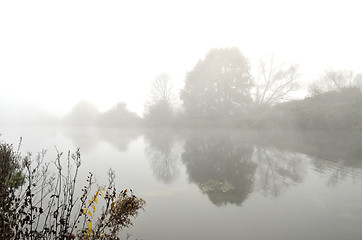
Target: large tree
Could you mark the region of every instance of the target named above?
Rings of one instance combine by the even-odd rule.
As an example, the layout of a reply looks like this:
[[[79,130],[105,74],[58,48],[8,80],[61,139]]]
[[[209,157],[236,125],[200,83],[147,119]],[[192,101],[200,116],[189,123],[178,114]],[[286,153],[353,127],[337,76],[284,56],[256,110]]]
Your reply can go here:
[[[237,115],[243,112],[252,101],[251,97],[250,90],[253,85],[253,80],[251,75],[249,62],[237,48],[216,48],[209,51],[204,60],[200,60],[196,65],[193,70],[187,74],[184,88],[181,92],[181,98],[186,114],[190,117],[199,117],[203,118],[208,117],[228,117]]]

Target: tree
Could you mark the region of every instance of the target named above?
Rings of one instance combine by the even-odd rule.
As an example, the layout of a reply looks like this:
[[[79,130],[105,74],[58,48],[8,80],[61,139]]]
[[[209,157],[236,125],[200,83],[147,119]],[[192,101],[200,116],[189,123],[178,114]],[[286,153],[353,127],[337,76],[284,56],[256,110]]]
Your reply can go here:
[[[66,124],[74,126],[89,126],[94,125],[97,118],[99,114],[99,112],[98,108],[94,105],[88,102],[84,101],[80,101],[73,107],[71,112],[67,115],[65,116],[64,121]]]
[[[163,101],[168,103],[171,104],[174,102],[176,97],[174,91],[174,85],[172,81],[170,76],[166,73],[162,73],[157,76],[156,77],[152,84],[151,92],[151,96],[152,102],[156,102]]]
[[[167,126],[171,125],[173,118],[173,106],[176,96],[174,90],[173,84],[169,75],[164,73],[158,75],[155,79],[152,84],[151,92],[150,101],[145,104],[145,109],[144,118],[147,125],[158,126]]]
[[[298,76],[298,66],[294,65],[286,66],[283,64],[275,65],[274,59],[275,58],[271,57],[269,63],[264,60],[260,61],[259,66],[259,72],[257,82],[255,88],[255,105],[268,105],[285,100],[291,92],[298,90],[299,86],[297,82]]]
[[[327,69],[324,73],[319,79],[315,81],[309,86],[309,90],[312,95],[317,95],[325,92],[334,91],[339,91],[346,88],[353,88],[351,87],[362,88],[362,74],[360,73],[355,74],[353,71],[344,69],[343,70],[339,70]]]
[[[250,71],[249,61],[243,55],[238,48],[216,48],[210,50],[207,54],[204,60],[200,60],[191,71],[187,74],[184,88],[181,92],[181,98],[186,114],[190,117],[199,117],[203,118],[212,117],[225,117],[234,116],[243,112],[252,101],[251,97],[250,90],[253,85],[253,80]]]
[[[106,127],[134,127],[138,125],[140,121],[140,117],[135,113],[128,110],[126,104],[122,102],[118,102],[114,107],[107,111],[99,115],[98,119],[97,120],[98,125]]]

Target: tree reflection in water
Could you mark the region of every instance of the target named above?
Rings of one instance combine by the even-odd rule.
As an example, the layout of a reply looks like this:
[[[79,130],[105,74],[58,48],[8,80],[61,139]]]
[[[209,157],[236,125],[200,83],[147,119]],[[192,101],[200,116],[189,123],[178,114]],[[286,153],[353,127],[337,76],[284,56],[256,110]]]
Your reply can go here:
[[[237,205],[241,205],[251,191],[253,186],[255,172],[257,165],[252,161],[253,145],[245,138],[225,133],[214,133],[192,134],[187,138],[182,155],[182,161],[186,166],[190,182],[197,184],[201,191],[207,195],[212,203],[219,206],[229,203]]]
[[[95,148],[102,141],[106,142],[111,145],[115,147],[118,151],[123,152],[128,150],[128,145],[134,140],[138,138],[141,134],[140,130],[136,129],[128,128],[107,128],[85,127],[68,127],[64,129],[65,135],[72,139],[75,146],[79,147],[82,151],[82,152],[86,153]]]
[[[190,183],[196,184],[202,193],[207,195],[210,201],[217,206],[232,204],[239,206],[247,199],[249,194],[253,192],[259,192],[266,196],[279,197],[291,186],[297,185],[303,182],[309,170],[318,171],[326,180],[326,184],[332,187],[349,176],[356,179],[361,172],[361,164],[356,164],[351,152],[361,152],[357,144],[353,149],[351,144],[343,146],[340,139],[336,144],[321,145],[316,143],[323,141],[307,134],[287,135],[270,135],[263,133],[218,130],[210,131],[203,131],[199,130],[186,134],[181,134],[170,131],[150,131],[145,134],[145,139],[148,144],[146,153],[151,162],[153,171],[156,177],[165,183],[170,183],[175,180],[179,173],[178,166],[179,159],[181,154],[181,162],[185,165],[188,178]],[[184,139],[183,149],[179,149],[181,140],[176,135]],[[335,150],[337,144],[340,151]],[[339,156],[345,156],[343,161]]]
[[[162,130],[147,131],[144,136],[147,146],[145,151],[147,157],[151,163],[152,170],[156,178],[163,182],[168,184],[172,182],[176,179],[179,174],[179,169],[177,165],[179,158],[179,151],[177,147],[177,141],[175,133],[171,131],[164,129],[160,129]]]
[[[292,153],[285,150],[281,151],[273,147],[262,147],[255,145],[254,155],[255,161],[258,165],[256,173],[258,181],[257,180],[256,187],[265,195],[271,195],[277,197],[281,195],[290,185],[294,185],[303,181],[307,171],[306,160],[305,156],[301,154]]]

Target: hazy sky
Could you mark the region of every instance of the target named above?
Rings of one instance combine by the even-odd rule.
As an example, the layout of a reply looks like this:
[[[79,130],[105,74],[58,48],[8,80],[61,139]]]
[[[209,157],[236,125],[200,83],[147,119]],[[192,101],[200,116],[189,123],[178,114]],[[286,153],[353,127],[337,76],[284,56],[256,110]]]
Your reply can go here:
[[[305,1],[280,0],[220,1],[200,1],[194,0],[170,1],[89,1],[51,1],[0,1],[0,106],[17,103],[32,104],[58,115],[66,113],[78,100],[87,100],[95,104],[102,110],[108,109],[120,101],[128,102],[128,108],[141,114],[151,83],[157,74],[167,71],[181,88],[185,75],[212,47],[238,47],[253,64],[260,58],[274,54],[278,59],[299,64],[302,74],[302,80],[307,81],[317,77],[326,68],[346,68],[362,72],[361,60],[362,52],[362,34],[361,30],[362,16],[359,1]]]

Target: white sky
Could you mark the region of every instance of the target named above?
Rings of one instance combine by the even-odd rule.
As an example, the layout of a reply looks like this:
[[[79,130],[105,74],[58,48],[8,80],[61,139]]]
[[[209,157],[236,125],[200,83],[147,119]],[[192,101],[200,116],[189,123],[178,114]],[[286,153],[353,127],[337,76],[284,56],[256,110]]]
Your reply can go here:
[[[15,103],[34,104],[54,114],[61,115],[69,111],[78,100],[87,100],[95,104],[102,110],[106,110],[120,101],[126,102],[131,110],[142,115],[144,102],[149,94],[149,88],[156,75],[162,72],[168,72],[181,88],[186,72],[191,70],[198,60],[204,57],[208,50],[213,47],[237,47],[254,63],[260,58],[274,54],[278,59],[299,64],[303,81],[314,79],[327,68],[345,68],[361,72],[362,42],[361,24],[362,20],[360,1],[305,1],[282,0],[218,1],[199,1],[195,0],[169,1],[78,1],[74,0],[68,1],[0,1],[0,106]]]

